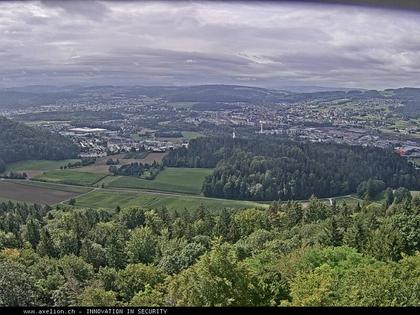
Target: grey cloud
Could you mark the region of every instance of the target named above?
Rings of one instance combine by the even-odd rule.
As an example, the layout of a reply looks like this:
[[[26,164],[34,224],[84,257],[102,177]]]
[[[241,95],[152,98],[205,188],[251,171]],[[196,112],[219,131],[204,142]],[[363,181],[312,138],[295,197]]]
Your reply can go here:
[[[178,2],[105,2],[44,1],[40,2],[0,2],[0,55],[4,61],[0,64],[0,85],[15,85],[43,83],[58,84],[88,83],[125,84],[165,84],[247,83],[254,85],[277,87],[294,83],[320,85],[377,88],[403,86],[420,86],[419,70],[420,66],[420,14],[350,7],[344,10],[335,6],[305,5],[264,3]]]
[[[102,20],[109,11],[107,7],[103,4],[97,1],[89,0],[88,1],[84,0],[83,1],[79,0],[43,0],[41,2],[43,6],[53,8],[59,8],[72,15],[77,15],[89,18],[96,20]]]

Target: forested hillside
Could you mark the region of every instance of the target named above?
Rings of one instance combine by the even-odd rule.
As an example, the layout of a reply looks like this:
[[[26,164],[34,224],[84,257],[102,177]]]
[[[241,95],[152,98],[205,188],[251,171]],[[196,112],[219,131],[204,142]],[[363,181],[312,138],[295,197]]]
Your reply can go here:
[[[207,177],[203,185],[203,192],[205,196],[219,197],[235,199],[272,200],[308,199],[313,194],[318,197],[328,197],[355,193],[359,184],[370,179],[382,180],[386,186],[394,188],[403,187],[414,189],[420,188],[420,171],[416,169],[405,160],[389,150],[336,144],[292,142],[288,140],[269,137],[262,137],[255,139],[201,138],[191,140],[188,149],[182,148],[172,151],[166,156],[164,161],[166,165],[180,167],[216,167],[212,176]]]
[[[200,207],[194,212],[185,211],[149,210],[135,208],[108,210],[40,207],[0,202],[0,306],[20,305],[57,306],[236,306],[266,306],[293,305],[332,306],[336,305],[389,306],[420,305],[420,199],[407,194],[403,199],[390,200],[382,205],[368,203],[352,206],[344,204],[328,206],[313,197],[307,207],[295,202],[274,204],[268,209],[221,210],[217,216]]]
[[[5,118],[0,116],[0,168],[3,160],[6,163],[31,159],[38,159],[57,160],[77,157],[78,151],[78,146],[69,139],[63,136],[58,135],[42,129],[27,126]]]

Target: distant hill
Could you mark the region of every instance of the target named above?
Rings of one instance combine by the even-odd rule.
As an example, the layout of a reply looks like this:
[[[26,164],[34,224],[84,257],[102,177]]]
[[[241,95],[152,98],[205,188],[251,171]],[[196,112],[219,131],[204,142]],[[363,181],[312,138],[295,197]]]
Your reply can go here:
[[[101,86],[57,88],[49,86],[31,86],[24,88],[4,89],[0,91],[0,106],[5,107],[22,107],[53,104],[62,99],[68,100],[88,96],[102,98],[106,96],[131,98],[145,96],[161,98],[171,102],[233,102],[272,103],[281,102],[288,93],[284,91],[271,90],[262,88],[232,85],[202,85],[198,86],[175,87],[161,86],[135,86],[129,87],[107,86]]]
[[[413,88],[403,87],[405,88],[393,89],[388,89],[383,92],[391,93],[392,97],[401,101],[405,106],[397,109],[400,113],[409,117],[420,118],[420,88]]]
[[[350,88],[332,87],[312,86],[281,86],[280,89],[283,90],[290,92],[297,93],[311,93],[318,92],[339,91],[350,91],[357,90],[361,91],[366,89],[356,88]]]
[[[163,99],[169,102],[191,102],[200,103],[199,109],[220,109],[222,103],[232,103],[241,102],[255,104],[297,103],[307,101],[321,101],[326,102],[341,99],[357,100],[380,99],[396,99],[406,106],[398,109],[401,114],[413,117],[420,117],[420,88],[411,88],[389,89],[384,91],[340,88],[331,90],[321,87],[288,87],[292,91],[268,89],[257,87],[234,85],[198,85],[196,86],[72,86],[61,87],[47,86],[33,86],[14,88],[0,89],[0,107],[7,108],[19,108],[33,106],[55,104],[61,100],[73,100],[94,98],[96,100],[106,100],[113,97],[138,98],[144,96]]]
[[[246,102],[273,103],[279,101],[288,93],[284,91],[271,90],[262,88],[233,85],[200,85],[198,86],[168,87],[134,87],[129,90],[126,95],[145,95],[153,97],[160,97],[172,102]]]
[[[41,91],[36,92],[34,91],[26,92],[19,90],[12,90],[0,90],[0,107],[5,108],[23,108],[32,106],[36,106],[56,104],[57,101],[61,99],[70,99],[74,97],[73,91],[62,92]]]
[[[38,128],[28,126],[0,116],[0,159],[6,163],[24,160],[34,159],[58,160],[77,157],[79,151],[78,146],[69,139],[63,136]]]

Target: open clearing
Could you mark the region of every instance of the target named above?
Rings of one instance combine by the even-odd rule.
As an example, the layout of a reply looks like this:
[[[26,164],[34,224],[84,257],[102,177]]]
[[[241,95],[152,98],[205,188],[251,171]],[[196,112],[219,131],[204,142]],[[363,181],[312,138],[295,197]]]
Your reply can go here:
[[[123,191],[125,190],[118,191],[110,189],[97,189],[95,190],[76,198],[76,207],[105,208],[113,209],[118,206],[122,208],[129,207],[153,208],[158,209],[164,207],[171,210],[195,209],[202,205],[212,211],[219,211],[224,208],[237,208],[266,207],[269,205],[248,201],[243,201],[219,199],[196,196],[187,196],[171,194],[146,192]]]
[[[59,186],[54,187],[50,185],[46,186],[38,185],[28,181],[16,181],[0,180],[0,200],[10,200],[31,203],[45,204],[52,205],[77,196],[84,192],[85,193],[91,190],[85,188],[84,191],[75,191],[75,189]]]
[[[75,185],[88,186],[93,185],[107,175],[91,173],[83,172],[79,172],[72,170],[54,170],[52,171],[44,172],[43,174],[35,177],[34,180],[49,182],[56,183]]]
[[[203,181],[206,176],[210,175],[213,171],[212,169],[198,168],[166,168],[159,173],[157,177],[153,180],[139,179],[141,178],[126,176],[117,176],[114,181],[110,181],[106,184],[108,187],[125,188],[147,189],[163,191],[177,192],[195,194],[200,194]]]

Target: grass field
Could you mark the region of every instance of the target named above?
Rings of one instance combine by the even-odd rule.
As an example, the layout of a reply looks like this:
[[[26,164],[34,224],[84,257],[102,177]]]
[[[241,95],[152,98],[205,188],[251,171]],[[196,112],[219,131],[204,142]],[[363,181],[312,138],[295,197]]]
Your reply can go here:
[[[167,194],[146,192],[144,193],[140,193],[124,191],[114,191],[106,189],[99,189],[76,198],[76,207],[104,208],[108,208],[112,209],[118,206],[122,208],[127,207],[138,207],[159,209],[165,207],[169,210],[195,209],[201,205],[201,204],[211,211],[219,211],[224,208],[247,208],[259,206],[266,207],[268,205],[247,201],[243,201],[216,199],[196,196],[180,196]]]
[[[34,176],[34,180],[48,182],[65,184],[74,185],[88,186],[93,185],[99,181],[106,176],[106,175],[68,170],[52,170],[54,171],[49,171],[35,177]]]
[[[60,190],[69,192],[80,193],[85,193],[93,189],[94,188],[83,186],[75,186],[63,184],[46,182],[37,181],[31,180],[32,181],[24,180],[7,180],[5,181],[19,183],[20,185],[24,185],[32,187],[37,187],[47,189],[56,190]]]
[[[49,160],[30,160],[17,162],[8,164],[6,168],[6,171],[18,171],[39,170],[43,171],[60,169],[60,166],[62,166],[79,161],[81,161],[78,159],[69,159],[65,160],[59,160],[55,161]]]
[[[118,177],[113,181],[107,183],[108,187],[123,188],[135,188],[157,190],[163,191],[178,192],[194,194],[200,194],[203,181],[206,176],[212,174],[212,169],[194,168],[167,168],[162,171],[159,174],[154,180],[147,180],[134,177],[124,176]]]
[[[57,185],[55,187],[51,185],[38,185],[34,182],[24,181],[12,181],[2,180],[0,183],[0,200],[4,201],[7,200],[31,203],[46,204],[52,205],[59,202],[73,198],[81,194],[89,191],[90,189],[86,188],[82,191],[78,191],[72,187],[65,187]]]
[[[95,186],[99,187],[103,187],[101,186],[104,185],[104,187],[108,187],[110,183],[114,181],[121,176],[106,176],[104,177],[96,183],[95,182]]]
[[[342,197],[334,197],[330,199],[336,200],[334,201],[338,204],[340,204],[345,203],[350,206],[357,205],[357,203],[361,203],[363,201],[356,196],[344,196]],[[328,197],[327,199],[323,199],[324,201],[328,201],[327,204],[330,204],[329,199]]]
[[[197,138],[202,136],[204,135],[198,132],[186,131],[182,131],[182,133],[183,137],[189,140]]]

